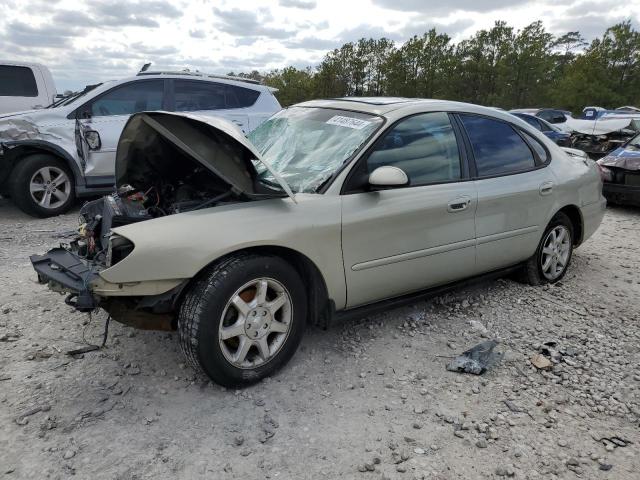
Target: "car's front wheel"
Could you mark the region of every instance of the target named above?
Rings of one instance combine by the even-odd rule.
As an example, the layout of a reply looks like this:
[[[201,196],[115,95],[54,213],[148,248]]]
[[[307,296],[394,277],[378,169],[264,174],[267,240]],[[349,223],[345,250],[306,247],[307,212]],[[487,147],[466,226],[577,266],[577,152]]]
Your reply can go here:
[[[546,283],[554,283],[563,278],[571,261],[574,242],[574,234],[572,221],[564,213],[559,212],[552,218],[543,235],[535,254],[529,259],[524,268],[525,280],[532,285],[538,285]]]
[[[224,259],[213,266],[196,280],[184,298],[179,311],[178,328],[181,347],[186,357],[194,366],[203,370],[213,381],[224,386],[232,387],[255,382],[274,373],[288,361],[295,352],[302,338],[306,321],[306,293],[301,279],[296,269],[279,257],[247,254],[239,254]]]
[[[44,154],[35,154],[26,157],[19,161],[12,172],[11,189],[11,195],[14,202],[24,212],[36,217],[49,217],[64,213],[74,204],[75,194],[73,177],[68,167],[60,160],[52,155]]]

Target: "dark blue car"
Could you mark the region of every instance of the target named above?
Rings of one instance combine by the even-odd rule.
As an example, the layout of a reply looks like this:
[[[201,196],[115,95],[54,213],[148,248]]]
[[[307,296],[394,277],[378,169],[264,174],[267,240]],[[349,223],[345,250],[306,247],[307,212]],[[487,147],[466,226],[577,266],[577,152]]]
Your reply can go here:
[[[535,116],[524,113],[510,112],[513,115],[523,120],[544,134],[558,145],[567,147],[571,145],[571,134],[564,132],[557,127],[542,119]]]

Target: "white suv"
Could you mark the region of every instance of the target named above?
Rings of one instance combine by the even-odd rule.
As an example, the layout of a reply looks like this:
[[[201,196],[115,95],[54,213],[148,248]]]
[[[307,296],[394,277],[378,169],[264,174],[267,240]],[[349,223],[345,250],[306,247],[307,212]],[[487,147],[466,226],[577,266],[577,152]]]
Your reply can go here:
[[[44,217],[60,214],[70,208],[76,196],[98,195],[112,191],[115,183],[115,164],[116,148],[121,132],[132,113],[157,110],[184,112],[196,112],[200,115],[222,117],[236,124],[244,133],[248,133],[281,108],[274,95],[275,89],[247,79],[207,74],[177,72],[141,72],[137,76],[88,87],[82,92],[57,102],[45,109],[0,116],[0,193],[10,196],[19,208],[32,215]]]

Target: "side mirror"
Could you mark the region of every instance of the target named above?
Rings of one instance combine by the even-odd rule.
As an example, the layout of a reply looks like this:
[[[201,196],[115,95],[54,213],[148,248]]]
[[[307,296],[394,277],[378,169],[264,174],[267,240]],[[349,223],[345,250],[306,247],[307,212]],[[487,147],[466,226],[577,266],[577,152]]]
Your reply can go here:
[[[99,150],[101,147],[101,140],[100,136],[98,132],[93,130],[85,130],[84,135],[85,139],[90,150]]]
[[[369,176],[369,185],[375,187],[387,187],[404,186],[409,184],[409,179],[406,173],[400,168],[392,166],[382,166],[375,169]]]

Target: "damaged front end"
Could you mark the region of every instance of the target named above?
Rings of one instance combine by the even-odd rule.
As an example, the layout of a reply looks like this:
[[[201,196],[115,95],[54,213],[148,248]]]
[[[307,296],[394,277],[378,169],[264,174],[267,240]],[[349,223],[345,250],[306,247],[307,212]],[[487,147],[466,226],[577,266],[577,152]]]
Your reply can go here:
[[[134,114],[125,127],[119,142],[116,160],[116,191],[112,194],[85,204],[80,211],[78,236],[68,244],[53,249],[43,255],[35,255],[30,258],[39,280],[55,291],[68,294],[65,302],[83,313],[102,307],[117,321],[140,328],[165,330],[175,328],[175,315],[178,298],[190,279],[160,279],[153,281],[121,283],[109,282],[102,274],[126,259],[137,247],[118,227],[176,214],[233,203],[285,196],[291,192],[275,173],[280,185],[265,185],[258,181],[254,163],[260,161],[260,156],[236,128],[224,120],[161,112]]]
[[[603,194],[610,203],[614,204],[640,206],[640,134],[624,146],[615,150],[597,162],[603,182]]]
[[[587,153],[589,157],[595,160],[603,157],[627,143],[640,129],[640,122],[633,118],[626,119],[612,118],[610,119],[599,119],[593,120],[571,119],[567,120],[567,127],[571,129],[572,133],[570,147],[581,150]]]

